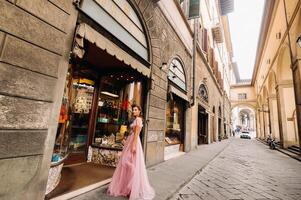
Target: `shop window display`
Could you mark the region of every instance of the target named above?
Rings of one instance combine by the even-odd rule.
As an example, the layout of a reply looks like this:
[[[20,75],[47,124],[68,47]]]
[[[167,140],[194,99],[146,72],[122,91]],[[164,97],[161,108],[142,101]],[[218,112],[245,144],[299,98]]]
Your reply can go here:
[[[171,94],[168,98],[166,116],[166,124],[165,145],[167,146],[180,144],[179,150],[183,151],[184,135],[183,133],[184,109],[182,101],[174,95]]]
[[[78,66],[77,71],[73,70],[68,73],[59,121],[56,144],[54,150],[54,158],[56,158],[55,154],[60,154],[60,156],[69,152],[68,161],[70,164],[87,161],[109,166],[116,166],[121,152],[123,148],[122,140],[127,136],[128,126],[131,122],[131,105],[135,103],[143,107],[143,89],[144,85],[142,79],[131,74],[132,73],[114,74],[99,77],[91,70],[84,70]]]
[[[127,136],[128,132],[128,126],[131,120],[131,105],[135,103],[136,104],[141,105],[142,101],[142,82],[136,81],[130,81],[134,79],[134,76],[118,75],[110,75],[102,78],[100,85],[101,85],[99,96],[98,107],[97,111],[96,124],[96,128],[94,136],[93,145],[94,146],[110,149],[117,149],[122,150],[122,140]]]
[[[89,117],[91,111],[92,101],[94,89],[94,82],[88,79],[80,78],[73,80],[72,89],[72,98],[74,101],[72,108],[72,127],[71,136],[70,140],[69,145],[70,150],[74,153],[76,152],[80,153],[81,152],[85,152],[88,137],[88,133]]]
[[[92,109],[92,102],[94,90],[95,81],[91,80],[88,76],[83,74],[80,70],[76,71],[70,68],[66,79],[64,92],[62,102],[60,113],[56,140],[54,150],[54,154],[53,158],[59,157],[55,155],[65,156],[68,153],[70,153],[84,156],[86,152],[88,135],[89,119]]]

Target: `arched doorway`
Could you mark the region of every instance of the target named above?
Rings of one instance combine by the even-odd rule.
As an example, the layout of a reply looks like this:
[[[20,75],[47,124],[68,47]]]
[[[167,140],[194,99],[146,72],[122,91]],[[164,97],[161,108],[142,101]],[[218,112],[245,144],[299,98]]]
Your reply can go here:
[[[172,59],[169,67],[168,76],[168,85],[169,91],[167,95],[166,114],[165,142],[164,155],[164,159],[167,160],[180,154],[184,152],[185,144],[185,124],[186,120],[185,118],[185,114],[187,107],[187,98],[186,93],[187,95],[186,75],[184,67],[182,60],[178,57]]]
[[[277,84],[276,89],[276,93],[278,108],[279,127],[280,133],[280,143],[282,147],[286,148],[296,143],[296,137],[294,132],[295,128],[294,126],[294,122],[292,118],[293,113],[296,108],[295,99],[293,80],[291,68],[290,69],[291,63],[289,51],[289,48],[287,44],[284,44],[281,48],[277,61],[276,76]]]
[[[209,97],[208,92],[207,86],[203,83],[201,84],[200,85],[198,91],[198,96],[200,100],[200,102],[198,106],[198,145],[202,144],[206,144],[209,142],[208,133],[208,128],[209,130],[208,123],[208,112],[207,112],[205,107],[208,107],[208,100],[209,102],[208,95]]]
[[[256,137],[256,111],[254,107],[246,104],[238,104],[240,105],[235,105],[232,109],[231,117],[232,123],[232,127],[236,134],[241,132],[242,131],[247,131],[250,133],[251,137]]]

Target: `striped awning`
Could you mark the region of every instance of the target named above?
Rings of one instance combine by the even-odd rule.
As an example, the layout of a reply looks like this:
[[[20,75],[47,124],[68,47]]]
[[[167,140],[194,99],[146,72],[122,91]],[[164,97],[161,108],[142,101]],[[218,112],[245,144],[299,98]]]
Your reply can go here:
[[[129,54],[119,47],[114,43],[99,33],[91,27],[85,23],[80,23],[82,24],[79,24],[76,31],[75,40],[75,44],[73,50],[73,54],[80,58],[83,58],[85,52],[84,47],[84,39],[85,39],[91,43],[94,44],[99,48],[105,51],[109,54],[116,57],[119,60],[130,66],[135,69],[139,72],[148,77],[150,77],[150,68],[147,67],[140,62],[135,58]]]

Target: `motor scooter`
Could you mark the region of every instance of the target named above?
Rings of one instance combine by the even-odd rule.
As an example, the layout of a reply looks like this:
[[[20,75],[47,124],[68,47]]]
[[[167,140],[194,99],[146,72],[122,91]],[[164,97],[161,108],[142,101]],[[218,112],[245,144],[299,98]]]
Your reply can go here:
[[[268,145],[270,148],[270,149],[274,150],[276,148],[275,139],[274,140],[270,134],[269,133],[267,140]]]

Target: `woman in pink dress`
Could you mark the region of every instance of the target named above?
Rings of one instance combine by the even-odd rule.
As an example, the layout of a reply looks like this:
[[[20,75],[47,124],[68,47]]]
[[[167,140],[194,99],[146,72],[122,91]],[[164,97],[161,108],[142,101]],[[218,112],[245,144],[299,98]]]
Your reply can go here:
[[[155,193],[152,187],[150,186],[145,165],[143,152],[141,142],[139,138],[140,133],[143,125],[141,115],[141,107],[137,105],[132,105],[132,112],[135,119],[130,126],[130,134],[125,142],[121,157],[113,175],[112,180],[109,186],[108,190],[108,194],[112,196],[128,196],[130,200],[149,200],[154,199]]]

